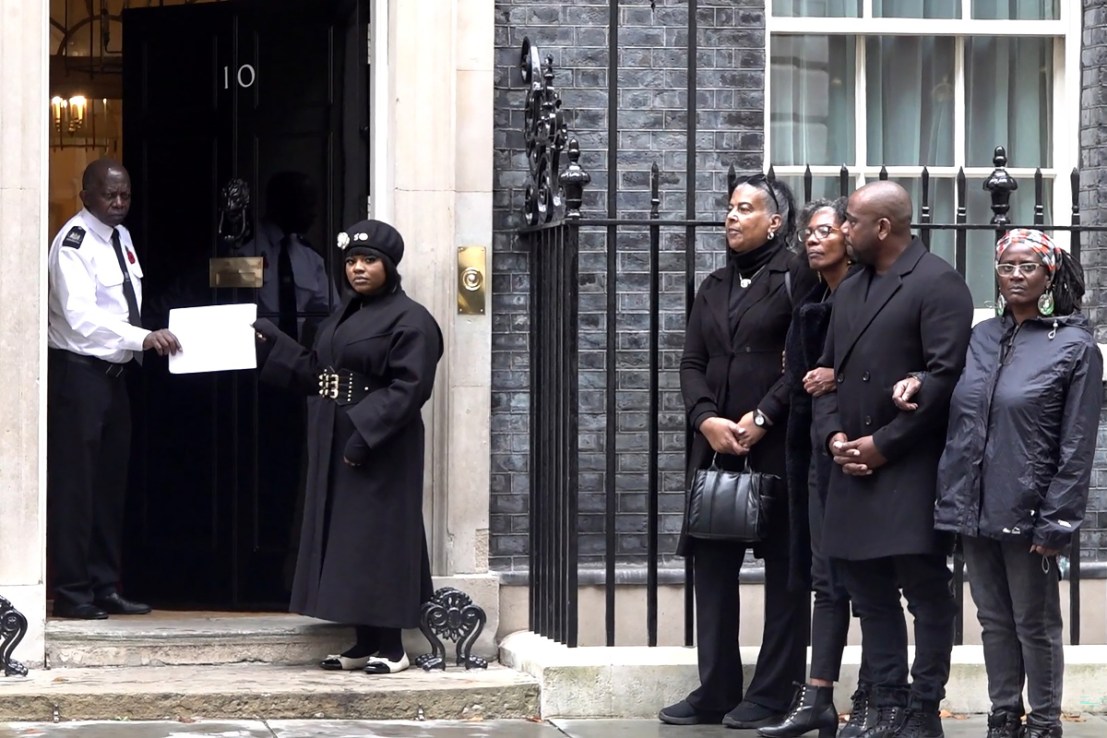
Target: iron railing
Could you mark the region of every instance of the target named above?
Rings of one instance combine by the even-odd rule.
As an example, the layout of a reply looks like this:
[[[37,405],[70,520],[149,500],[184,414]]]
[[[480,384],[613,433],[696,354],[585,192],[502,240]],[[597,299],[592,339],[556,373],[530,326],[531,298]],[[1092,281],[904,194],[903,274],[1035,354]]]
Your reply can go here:
[[[659,542],[659,453],[661,246],[662,231],[684,233],[683,273],[685,318],[690,311],[697,282],[696,233],[701,228],[721,228],[723,221],[696,219],[694,170],[687,174],[685,219],[661,219],[660,170],[655,162],[650,171],[650,211],[642,218],[617,217],[614,178],[608,178],[607,218],[584,218],[579,211],[589,176],[580,168],[578,141],[569,137],[560,99],[554,87],[553,59],[542,60],[529,40],[523,44],[523,78],[527,85],[526,136],[531,179],[524,206],[527,225],[516,233],[530,254],[531,345],[530,362],[531,436],[530,499],[530,629],[571,646],[577,645],[579,449],[578,358],[579,252],[582,232],[603,236],[606,299],[605,376],[604,576],[606,644],[614,646],[617,555],[618,468],[617,383],[619,313],[616,299],[619,280],[617,237],[625,230],[648,233],[647,447],[646,534],[646,634],[650,647],[658,642]],[[1079,203],[1079,171],[1069,173],[1072,198],[1068,225],[1045,224],[1044,178],[1040,168],[1035,173],[1033,223],[1016,225],[1009,220],[1010,196],[1017,185],[1008,172],[1005,148],[995,147],[992,173],[983,186],[990,192],[991,219],[986,223],[969,223],[966,204],[968,187],[963,169],[955,176],[955,222],[935,222],[932,216],[931,175],[926,167],[921,168],[921,196],[915,229],[929,249],[934,232],[954,231],[953,260],[960,273],[966,273],[969,231],[993,231],[998,235],[1011,228],[1032,227],[1069,233],[1071,253],[1079,261],[1083,233],[1107,231],[1107,226],[1082,224]],[[1080,539],[1075,536],[1069,556],[1070,639],[1075,646],[1080,641]],[[693,643],[693,574],[690,560],[684,562],[684,642]],[[956,552],[952,564],[958,608],[956,642],[963,643],[964,559]],[[849,196],[855,175],[843,165],[838,176],[840,195]],[[802,202],[812,199],[813,177],[809,166],[802,177]],[[694,162],[694,122],[689,122],[689,162]],[[558,161],[564,151],[571,162],[559,176]],[[615,171],[614,146],[609,146],[609,173]],[[728,190],[737,179],[733,165],[728,172]],[[690,447],[690,431],[685,428],[685,451]],[[609,142],[617,139],[617,129],[609,131]],[[883,167],[878,178],[889,178]]]

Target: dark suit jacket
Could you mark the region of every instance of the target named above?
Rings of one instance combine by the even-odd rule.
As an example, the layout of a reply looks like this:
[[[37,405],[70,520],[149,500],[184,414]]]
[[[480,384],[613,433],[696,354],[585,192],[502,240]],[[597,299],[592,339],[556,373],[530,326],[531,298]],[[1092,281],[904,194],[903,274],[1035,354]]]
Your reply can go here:
[[[838,391],[815,399],[815,425],[822,444],[817,453],[827,453],[826,442],[835,432],[844,432],[851,441],[869,434],[888,462],[869,477],[847,477],[837,464],[831,471],[824,521],[824,546],[827,556],[856,560],[906,554],[939,553],[945,549],[945,537],[933,531],[937,465],[944,445],[950,397],[964,366],[974,306],[964,279],[944,260],[928,252],[917,237],[866,297],[872,272],[868,267],[842,283],[836,294],[830,328],[821,365],[835,368]],[[918,370],[927,373],[917,412],[899,412],[892,401],[893,383]]]
[[[784,447],[790,388],[783,374],[783,348],[792,312],[792,302],[784,276],[790,272],[791,294],[799,296],[811,290],[815,276],[793,252],[782,248],[767,264],[764,272],[754,279],[739,308],[736,329],[731,332],[728,312],[732,272],[728,266],[709,275],[700,286],[689,318],[680,368],[681,389],[690,425],[694,431],[706,417],[722,416],[736,421],[748,412],[759,407],[774,423],[762,441],[755,445],[750,457],[751,467],[757,471],[784,476]],[[714,453],[705,438],[696,430],[689,456],[688,481],[696,470],[710,465]],[[779,513],[775,507],[770,520],[781,523],[779,539],[787,535],[787,512],[783,499]],[[736,457],[719,458],[720,463],[739,469],[743,462]],[[686,553],[686,537],[682,531],[677,553]],[[782,551],[787,541],[780,540]]]

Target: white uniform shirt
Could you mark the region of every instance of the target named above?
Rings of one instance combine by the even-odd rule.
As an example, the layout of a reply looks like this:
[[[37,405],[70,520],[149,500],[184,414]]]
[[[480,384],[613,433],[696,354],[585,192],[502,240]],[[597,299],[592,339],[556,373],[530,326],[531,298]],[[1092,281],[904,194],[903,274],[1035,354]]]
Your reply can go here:
[[[331,311],[328,298],[329,286],[324,260],[318,253],[302,241],[297,234],[290,234],[289,255],[295,285],[296,305],[298,313],[313,312],[327,314]],[[258,315],[267,315],[275,320],[279,310],[279,273],[280,243],[283,233],[279,227],[267,221],[261,221],[258,226],[258,233],[254,240],[244,245],[242,255],[264,256],[263,286],[257,292]],[[301,329],[304,322],[302,318],[299,322]]]
[[[149,331],[129,324],[129,311],[123,287],[124,277],[111,241],[112,228],[100,221],[85,208],[65,223],[52,242],[48,259],[49,288],[48,311],[48,343],[50,347],[99,358],[116,363],[126,363],[142,350],[142,344]],[[119,225],[118,230],[125,260],[140,310],[142,305],[141,269],[128,229]]]

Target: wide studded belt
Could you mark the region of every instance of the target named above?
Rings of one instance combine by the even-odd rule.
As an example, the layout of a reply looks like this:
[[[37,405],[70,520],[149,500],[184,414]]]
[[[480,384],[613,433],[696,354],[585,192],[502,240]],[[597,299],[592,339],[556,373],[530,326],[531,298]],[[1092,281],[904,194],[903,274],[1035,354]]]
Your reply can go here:
[[[325,398],[333,400],[337,405],[347,405],[357,403],[369,394],[371,385],[366,376],[350,370],[340,369],[336,370],[329,367],[320,372],[318,376],[319,395]]]

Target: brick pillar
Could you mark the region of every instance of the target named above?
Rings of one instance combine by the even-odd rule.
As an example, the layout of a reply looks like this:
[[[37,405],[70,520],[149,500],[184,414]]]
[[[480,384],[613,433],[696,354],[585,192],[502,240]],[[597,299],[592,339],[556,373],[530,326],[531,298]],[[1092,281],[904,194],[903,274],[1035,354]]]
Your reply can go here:
[[[1081,184],[1080,203],[1083,223],[1102,224],[1107,222],[1107,202],[1099,196],[1107,181],[1107,139],[1100,132],[1107,123],[1107,19],[1107,0],[1083,0],[1082,69],[1081,102]],[[1096,327],[1097,341],[1107,342],[1107,262],[1107,234],[1085,234],[1082,243],[1082,260],[1088,292],[1085,298],[1085,306]]]

